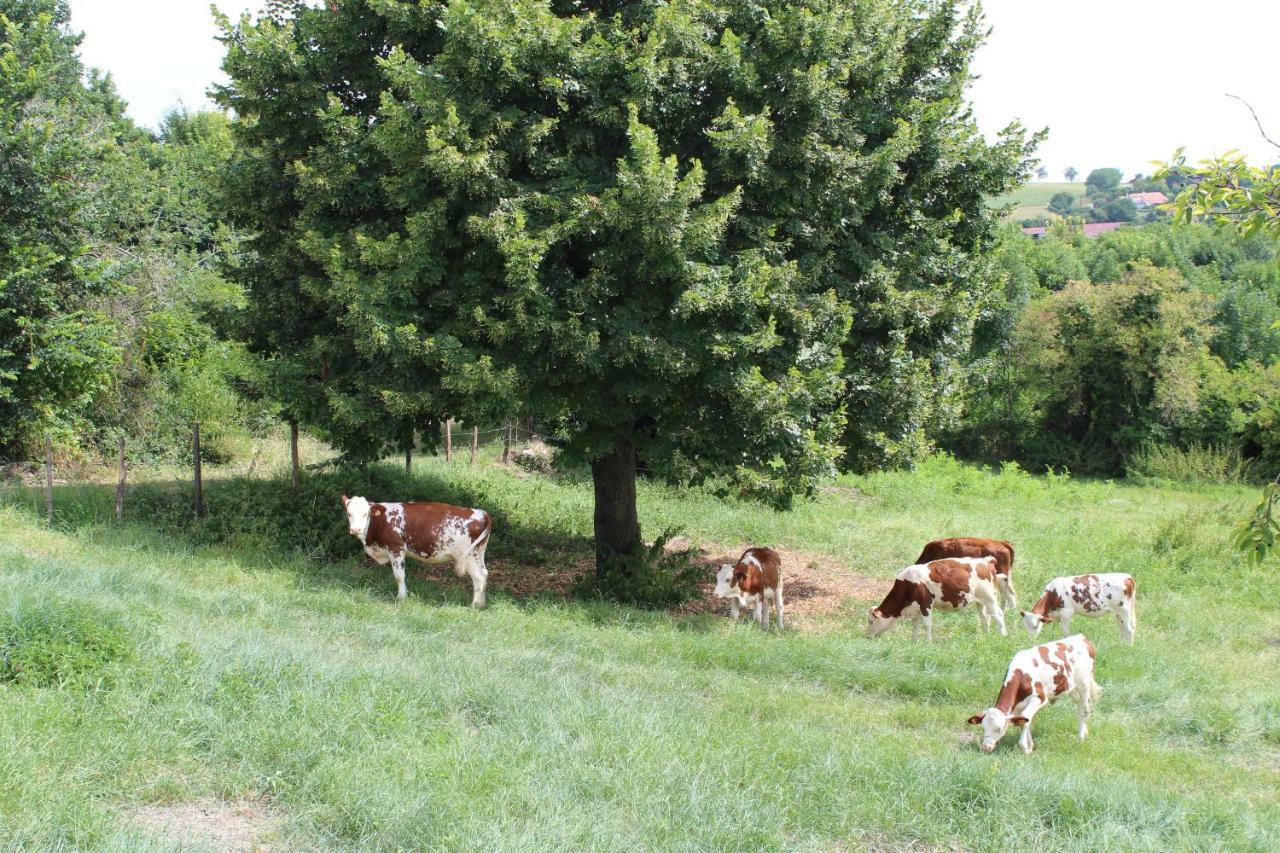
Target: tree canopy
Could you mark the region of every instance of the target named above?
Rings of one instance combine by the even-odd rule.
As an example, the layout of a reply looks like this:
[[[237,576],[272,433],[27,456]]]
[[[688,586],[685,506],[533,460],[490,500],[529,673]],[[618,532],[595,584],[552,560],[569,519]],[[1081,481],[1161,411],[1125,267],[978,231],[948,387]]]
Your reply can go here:
[[[245,334],[268,359],[287,407],[353,455],[367,457],[445,415],[476,420],[527,412],[550,426],[566,455],[591,463],[597,483],[597,551],[634,552],[640,539],[631,484],[637,459],[652,473],[685,482],[717,481],[782,502],[831,470],[845,444],[856,461],[879,462],[920,429],[949,359],[962,354],[981,285],[981,256],[995,225],[983,196],[1005,190],[1026,170],[1031,142],[1014,126],[993,146],[983,141],[963,101],[969,61],[983,31],[978,15],[949,0],[896,3],[517,3],[348,0],[330,9],[285,4],[273,16],[224,23],[229,83],[218,97],[236,113],[240,151],[230,173],[231,210],[252,233],[253,256],[238,272],[252,299]]]

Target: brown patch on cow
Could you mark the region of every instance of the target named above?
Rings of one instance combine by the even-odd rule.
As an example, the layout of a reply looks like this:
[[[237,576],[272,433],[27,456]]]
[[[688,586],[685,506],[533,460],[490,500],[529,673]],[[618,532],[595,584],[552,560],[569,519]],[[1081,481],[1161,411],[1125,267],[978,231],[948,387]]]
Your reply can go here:
[[[1084,641],[1088,653],[1091,658],[1092,659],[1096,660],[1096,650],[1094,646],[1090,640],[1085,636]]]
[[[1094,574],[1072,577],[1069,593],[1074,601],[1078,604],[1087,612],[1091,613],[1099,611],[1102,606],[1099,595],[1101,587],[1098,577]]]
[[[1006,541],[977,537],[954,537],[935,540],[926,544],[920,555],[916,560],[916,564],[923,564],[946,558],[971,557],[992,557],[995,561],[997,574],[1009,577],[1014,559],[1014,550],[1012,544]]]
[[[900,617],[903,611],[913,603],[918,605],[922,614],[928,614],[932,606],[933,596],[926,587],[922,584],[901,579],[895,579],[890,590],[881,603],[876,609],[881,616],[895,618]]]
[[[1054,588],[1048,588],[1030,610],[1044,621],[1052,621],[1051,614],[1061,612],[1064,602]]]
[[[1032,689],[1032,681],[1029,674],[1020,669],[1015,669],[1005,681],[999,693],[994,707],[1007,715],[1012,713],[1013,709],[1031,695]]]
[[[364,544],[383,548],[394,554],[400,554],[406,547],[412,552],[429,558],[439,550],[441,533],[449,522],[461,521],[473,542],[477,541],[483,532],[492,528],[492,520],[488,513],[467,508],[436,502],[407,502],[401,504],[402,518],[392,519],[383,503],[371,503],[369,525]],[[401,526],[403,534],[394,527],[397,520]]]
[[[1127,577],[1124,582],[1124,594],[1126,598],[1131,601],[1134,597],[1136,585],[1134,579],[1131,577]]]
[[[1037,680],[1034,685],[1034,690],[1039,701],[1043,703],[1046,699],[1046,692],[1043,683]]]
[[[781,561],[779,555],[771,549],[766,547],[747,548],[733,567],[733,584],[744,593],[752,595],[759,595],[766,589],[776,589],[780,575]],[[785,588],[784,590],[784,608],[785,606]],[[754,557],[754,562],[747,560]]]
[[[971,570],[969,564],[952,559],[933,560],[928,565],[930,579],[940,585],[940,596],[945,604],[953,608],[961,608],[966,605],[970,591],[970,580]]]
[[[1046,664],[1050,662],[1050,654],[1049,649],[1045,646],[1039,646],[1037,650],[1042,659]]]
[[[154,834],[164,837],[183,846],[193,845],[225,851],[267,851],[271,849],[270,841],[279,822],[278,815],[273,814],[264,801],[248,799],[231,802],[208,798],[182,803],[144,806],[132,812],[131,816],[134,821]]]
[[[986,561],[975,564],[974,571],[980,579],[988,581],[994,581],[995,575],[994,562],[990,561]]]

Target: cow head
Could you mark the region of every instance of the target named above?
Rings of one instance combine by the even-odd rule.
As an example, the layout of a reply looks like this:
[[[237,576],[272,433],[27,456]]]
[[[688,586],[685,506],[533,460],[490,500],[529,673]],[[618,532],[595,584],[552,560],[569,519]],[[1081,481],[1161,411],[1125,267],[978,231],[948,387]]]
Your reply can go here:
[[[1021,611],[1023,624],[1031,637],[1036,637],[1039,633],[1045,622],[1043,618],[1034,612],[1028,611]]]
[[[349,498],[343,494],[342,500],[347,513],[349,525],[349,532],[363,543],[367,535],[371,517],[383,509],[380,505],[371,505],[366,498],[359,496]]]
[[[713,593],[716,597],[723,598],[728,598],[737,594],[735,579],[735,568],[733,564],[721,564],[716,573],[716,585]]]
[[[994,751],[996,745],[1006,732],[1010,724],[1017,726],[1025,725],[1028,721],[1026,717],[1008,715],[996,708],[992,707],[981,713],[972,716],[967,720],[970,724],[983,726],[983,733],[980,747],[983,752],[988,753]]]
[[[887,616],[883,615],[879,607],[869,610],[868,616],[867,633],[869,637],[876,637],[888,630],[895,623],[895,617]]]

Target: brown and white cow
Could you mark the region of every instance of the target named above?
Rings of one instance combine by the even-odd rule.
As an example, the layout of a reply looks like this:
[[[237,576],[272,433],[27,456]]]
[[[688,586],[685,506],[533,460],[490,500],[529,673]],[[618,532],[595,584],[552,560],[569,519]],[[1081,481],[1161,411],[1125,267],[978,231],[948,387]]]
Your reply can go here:
[[[996,573],[1002,606],[1006,609],[1017,609],[1018,605],[1011,579],[1012,566],[1014,559],[1014,549],[1012,544],[1007,541],[976,537],[954,537],[930,541],[924,548],[915,562],[921,564],[944,558],[973,557],[992,557],[996,562]]]
[[[899,617],[913,619],[913,640],[917,639],[921,623],[925,627],[927,640],[932,641],[932,611],[935,607],[958,609],[976,603],[982,628],[989,629],[990,618],[994,616],[1002,636],[1008,634],[999,602],[995,577],[995,561],[992,557],[937,559],[928,563],[909,566],[897,575],[893,586],[880,605],[868,613],[868,635],[874,637],[886,632]]]
[[[1072,695],[1076,699],[1079,723],[1078,736],[1083,740],[1087,734],[1087,721],[1093,705],[1103,692],[1094,678],[1096,651],[1091,642],[1082,634],[1076,634],[1062,640],[1023,650],[1014,655],[994,706],[969,718],[968,723],[983,726],[981,751],[992,752],[1011,724],[1024,727],[1018,743],[1025,754],[1033,752],[1032,721],[1040,709],[1065,695]]]
[[[473,587],[473,607],[483,607],[486,601],[485,590],[487,578],[485,552],[492,529],[492,519],[485,510],[465,508],[437,502],[390,502],[372,503],[360,496],[348,498],[344,495],[342,500],[348,516],[350,533],[359,539],[367,554],[380,564],[390,564],[398,586],[397,600],[403,600],[407,594],[404,565],[406,555],[427,563],[452,562],[456,576],[470,575]]]
[[[771,602],[775,610],[779,629],[784,628],[783,589],[780,556],[773,550],[766,547],[753,547],[746,550],[735,564],[721,564],[717,572],[714,595],[721,598],[729,598],[732,619],[736,622],[739,616],[739,606],[754,610],[754,617],[763,629],[769,626],[769,609]]]
[[[1136,624],[1136,584],[1131,575],[1124,573],[1101,573],[1057,578],[1050,581],[1041,597],[1029,611],[1022,611],[1023,623],[1032,637],[1036,637],[1045,622],[1060,621],[1063,636],[1070,634],[1071,619],[1078,615],[1095,617],[1110,613],[1116,615],[1122,639],[1132,646]]]

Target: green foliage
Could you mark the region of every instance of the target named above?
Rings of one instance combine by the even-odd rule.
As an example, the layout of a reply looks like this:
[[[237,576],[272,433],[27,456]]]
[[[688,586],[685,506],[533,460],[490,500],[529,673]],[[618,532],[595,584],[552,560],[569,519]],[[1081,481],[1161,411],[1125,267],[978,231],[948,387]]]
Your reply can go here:
[[[82,600],[70,600],[59,597],[35,599],[24,597],[11,600],[0,618],[0,685],[8,683],[31,687],[91,687],[109,684],[114,676],[112,665],[131,660],[136,656],[135,644],[127,625],[114,613],[92,605]]]
[[[101,199],[97,184],[111,165],[109,142],[99,130],[89,92],[81,85],[76,38],[68,29],[69,10],[64,0],[0,0],[0,454],[13,456],[65,413],[80,410],[109,383],[118,357],[109,320],[95,301],[117,287],[86,246]]]
[[[1099,168],[1091,171],[1086,179],[1086,185],[1091,193],[1104,193],[1115,190],[1119,187],[1122,176],[1121,170],[1114,168]]]
[[[966,340],[995,222],[983,196],[1008,189],[1026,164],[1030,146],[1016,127],[988,146],[968,115],[963,86],[983,29],[978,16],[955,2],[710,8],[700,1],[629,8],[615,13],[539,3],[422,6],[352,0],[331,11],[299,7],[287,15],[226,25],[228,85],[219,96],[240,118],[231,207],[253,233],[252,256],[236,273],[251,297],[244,331],[255,350],[271,355],[272,380],[289,409],[354,458],[368,458],[442,415],[491,422],[519,409],[550,425],[567,459],[589,462],[630,440],[655,474],[689,483],[728,477],[769,498],[804,492],[831,472],[844,440],[849,465],[868,466],[917,453]]]
[[[1049,210],[1060,215],[1064,215],[1071,209],[1075,202],[1076,198],[1073,194],[1065,192],[1058,192],[1050,200],[1048,206]]]
[[[697,598],[701,593],[701,585],[707,581],[709,573],[705,567],[695,562],[698,552],[696,548],[667,550],[667,543],[680,532],[670,527],[649,546],[635,554],[619,555],[608,561],[604,573],[594,572],[583,575],[572,589],[574,597],[586,600],[610,601],[645,609],[668,609]]]
[[[1073,165],[1064,170],[1064,177],[1070,182],[1074,182],[1080,173]]]
[[[1234,226],[1246,236],[1264,232],[1280,238],[1280,166],[1253,166],[1248,163],[1244,154],[1237,151],[1229,151],[1220,156],[1203,160],[1193,166],[1188,164],[1183,149],[1179,149],[1168,163],[1164,163],[1156,173],[1156,177],[1173,177],[1185,182],[1185,188],[1173,199],[1172,208],[1176,220],[1186,223],[1202,217]]]
[[[1280,521],[1277,517],[1277,506],[1280,502],[1280,482],[1273,482],[1264,489],[1261,501],[1251,515],[1244,517],[1237,527],[1233,543],[1238,551],[1243,552],[1247,561],[1251,566],[1258,566],[1275,550],[1280,539]]]
[[[1238,483],[1251,481],[1254,467],[1251,461],[1244,459],[1238,447],[1219,445],[1195,445],[1185,448],[1152,443],[1148,443],[1127,456],[1124,464],[1126,476],[1138,482],[1215,483]]]

